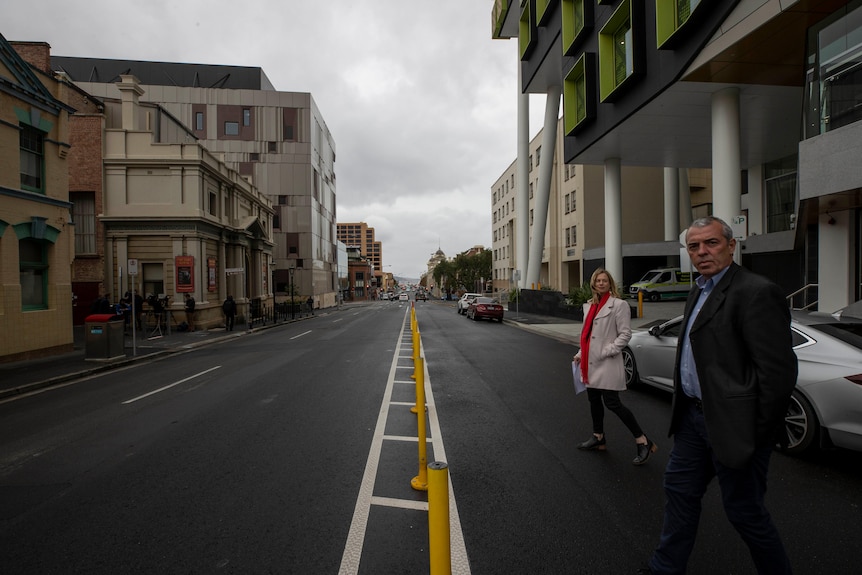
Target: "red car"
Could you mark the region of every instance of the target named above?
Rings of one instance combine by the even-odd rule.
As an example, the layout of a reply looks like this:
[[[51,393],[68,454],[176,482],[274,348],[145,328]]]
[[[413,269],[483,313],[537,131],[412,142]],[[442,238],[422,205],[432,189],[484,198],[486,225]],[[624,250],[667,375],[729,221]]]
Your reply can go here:
[[[480,319],[485,318],[492,320],[497,320],[501,323],[503,322],[504,310],[503,306],[498,303],[495,299],[488,297],[476,297],[470,303],[466,311],[467,317],[477,321]]]

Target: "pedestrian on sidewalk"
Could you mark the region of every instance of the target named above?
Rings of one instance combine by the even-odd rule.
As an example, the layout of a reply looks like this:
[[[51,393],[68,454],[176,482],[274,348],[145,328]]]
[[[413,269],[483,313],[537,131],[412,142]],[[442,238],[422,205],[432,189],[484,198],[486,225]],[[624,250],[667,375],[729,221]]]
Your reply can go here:
[[[603,423],[605,407],[617,415],[634,436],[636,444],[636,456],[633,461],[633,465],[643,465],[658,447],[644,434],[632,412],[620,402],[619,392],[626,390],[622,350],[631,338],[631,309],[628,303],[621,298],[615,282],[607,270],[599,268],[591,276],[590,285],[593,295],[592,300],[583,306],[585,317],[580,339],[580,348],[574,358],[581,372],[581,376],[586,386],[592,420],[593,436],[578,445],[581,450],[606,450],[606,442]]]
[[[195,329],[195,299],[188,293],[184,293],[185,303],[185,310],[186,322],[188,326],[188,331],[192,333]]]
[[[663,476],[666,499],[663,527],[658,546],[643,573],[661,574],[684,573],[695,542],[701,511],[701,500],[713,478],[718,478],[725,514],[748,547],[758,574],[789,574],[793,571],[781,539],[764,502],[770,456],[779,435],[797,378],[798,364],[793,350],[789,307],[779,286],[733,262],[736,242],[732,228],[720,219],[711,216],[694,221],[686,232],[686,248],[691,261],[700,274],[687,299],[677,352],[670,431],[675,441]]]
[[[313,314],[314,316],[314,301],[313,296],[309,295],[309,296],[306,301],[309,310],[312,316]]]
[[[222,309],[225,316],[225,325],[226,331],[233,331],[236,312],[237,310],[236,303],[232,295],[228,295],[222,306]]]

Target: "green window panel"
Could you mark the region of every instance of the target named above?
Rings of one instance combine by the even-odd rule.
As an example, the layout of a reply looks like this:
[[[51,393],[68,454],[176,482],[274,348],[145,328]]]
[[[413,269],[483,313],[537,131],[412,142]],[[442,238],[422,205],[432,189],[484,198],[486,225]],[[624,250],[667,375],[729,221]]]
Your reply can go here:
[[[539,26],[545,25],[553,11],[549,9],[559,1],[557,0],[535,0],[536,10],[536,20]]]
[[[533,9],[535,5],[533,1],[528,1],[524,6],[520,15],[519,28],[519,46],[521,59],[526,59],[535,46],[537,39],[536,21]]]
[[[688,21],[697,8],[702,2],[702,0],[656,0],[656,25],[657,47],[662,48],[672,48],[674,36]]]
[[[613,14],[599,33],[599,74],[600,96],[601,101],[607,101],[614,93],[619,88],[638,71],[636,67],[637,56],[634,38],[633,15],[632,10],[633,4],[632,0],[624,0]]]
[[[565,136],[572,136],[577,130],[595,117],[595,56],[591,53],[583,53],[564,79],[563,88],[563,102],[564,108],[563,113]]]
[[[562,14],[562,46],[563,54],[569,56],[575,55],[575,47],[586,37],[588,32],[592,29],[594,18],[594,5],[592,1],[588,0],[562,0],[561,8]]]

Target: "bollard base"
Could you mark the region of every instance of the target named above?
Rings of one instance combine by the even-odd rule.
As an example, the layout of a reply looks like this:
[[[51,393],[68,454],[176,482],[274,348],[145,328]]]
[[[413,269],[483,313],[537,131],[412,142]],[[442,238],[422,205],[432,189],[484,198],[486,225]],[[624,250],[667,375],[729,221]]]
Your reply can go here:
[[[428,486],[427,482],[422,481],[418,475],[411,480],[411,486],[414,490],[421,491],[428,491]]]

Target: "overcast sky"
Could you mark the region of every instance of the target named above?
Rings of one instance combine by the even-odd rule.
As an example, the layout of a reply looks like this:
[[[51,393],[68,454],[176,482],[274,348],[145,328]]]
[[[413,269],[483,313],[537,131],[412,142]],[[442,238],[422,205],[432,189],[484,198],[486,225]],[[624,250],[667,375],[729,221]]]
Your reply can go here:
[[[416,279],[439,246],[449,258],[478,244],[491,248],[491,186],[515,158],[517,145],[517,40],[491,40],[491,0],[248,0],[241,2],[222,0],[93,0],[71,3],[65,0],[3,0],[0,4],[0,31],[8,40],[48,42],[53,55],[261,67],[278,91],[310,92],[335,140],[338,222],[368,222],[383,245],[384,270]],[[531,97],[531,137],[540,130],[545,98]]]

